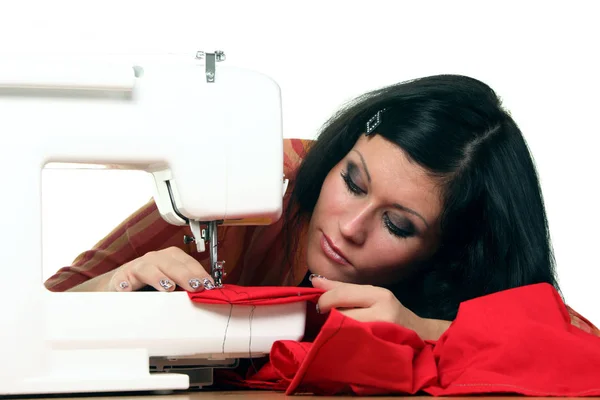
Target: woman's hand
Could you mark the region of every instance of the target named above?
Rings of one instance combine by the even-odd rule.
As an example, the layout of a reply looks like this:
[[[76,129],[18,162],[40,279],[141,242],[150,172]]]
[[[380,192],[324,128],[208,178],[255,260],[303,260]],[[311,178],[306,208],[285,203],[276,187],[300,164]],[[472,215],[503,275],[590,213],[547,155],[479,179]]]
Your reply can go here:
[[[112,272],[106,288],[109,291],[135,291],[149,285],[159,291],[168,292],[174,291],[177,285],[185,290],[196,292],[206,289],[214,289],[214,282],[211,276],[198,261],[177,247],[171,247],[160,251],[150,252],[145,255],[123,265]]]
[[[353,319],[364,322],[382,321],[394,323],[414,331],[424,340],[437,340],[450,325],[450,321],[444,321],[421,318],[405,307],[399,302],[392,292],[384,288],[368,285],[360,285],[328,280],[318,276],[314,276],[310,279],[314,287],[327,291],[321,295],[317,305],[317,311],[324,314],[334,308],[343,314]]]

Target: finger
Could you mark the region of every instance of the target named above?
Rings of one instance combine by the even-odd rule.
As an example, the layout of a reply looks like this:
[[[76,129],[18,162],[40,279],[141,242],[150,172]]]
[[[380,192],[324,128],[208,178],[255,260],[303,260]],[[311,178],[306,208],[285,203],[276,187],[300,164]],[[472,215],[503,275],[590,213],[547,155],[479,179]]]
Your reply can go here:
[[[377,288],[367,285],[362,285],[344,284],[342,283],[334,288],[323,293],[320,297],[317,304],[320,313],[327,313],[333,308],[339,309],[344,308],[367,308],[376,303],[378,297],[377,294]]]
[[[210,268],[205,268],[200,262],[190,255],[184,251],[177,247],[172,247],[165,250],[168,254],[176,260],[180,262],[188,268],[194,275],[209,279],[214,286],[214,280],[210,273]]]
[[[172,247],[155,253],[150,253],[145,257],[150,265],[137,267],[141,270],[137,275],[144,275],[141,279],[158,290],[167,291],[174,291],[177,285],[185,290],[198,292],[206,288],[211,288],[212,284],[206,271],[200,267],[195,269],[201,271],[198,275],[191,271],[189,267],[174,257],[175,252]],[[189,258],[199,265],[201,264],[189,257]]]
[[[182,287],[186,288],[186,290],[192,290],[199,291],[205,288],[210,290],[214,288],[214,280],[205,267],[193,257],[177,247],[173,247],[163,251],[167,254],[174,260],[183,266],[187,272],[187,275],[183,275],[179,276],[178,283]],[[189,284],[192,280],[196,285],[199,281],[201,284],[199,288],[194,289],[194,285]],[[179,282],[182,282],[185,281],[185,285]]]
[[[118,275],[113,275],[112,279],[110,280],[108,290],[111,291],[127,292],[137,290],[132,287],[132,283],[127,279],[120,274]],[[138,286],[138,284],[135,285]]]
[[[325,290],[331,290],[338,287],[343,286],[363,287],[365,285],[360,285],[342,282],[328,279],[322,276],[316,274],[312,274],[309,278],[313,286],[313,287]]]
[[[139,258],[122,266],[111,279],[110,290],[125,291],[136,291],[147,285],[151,286],[160,291],[174,291],[177,285],[188,291],[202,291],[205,287],[211,289],[214,285],[209,275],[204,269],[201,264],[178,248],[169,248],[160,251],[150,252]],[[187,256],[186,260],[182,255]]]
[[[172,279],[180,287],[188,291],[197,292],[207,289],[208,290],[213,289],[214,285],[209,274],[205,270],[201,269],[201,272],[197,273],[191,271],[189,267],[180,261],[172,257],[168,257],[167,260],[161,263],[159,268],[164,274]]]
[[[203,272],[209,272],[205,267],[192,256],[181,249],[177,247],[171,247],[162,251],[166,254],[185,265],[193,272],[199,274]]]
[[[159,270],[157,266],[152,264],[145,260],[138,260],[130,265],[123,265],[128,267],[115,272],[109,284],[109,290],[122,292],[137,291],[148,285],[153,286],[156,290],[163,291],[170,291],[175,288],[175,284]]]
[[[309,276],[309,280],[313,286],[313,287],[318,288],[325,290],[328,290],[336,285],[336,281],[332,281],[320,275],[316,274],[312,274]]]
[[[108,290],[110,291],[127,292],[136,291],[140,289],[146,285],[143,281],[139,279],[128,271],[132,268],[134,268],[135,264],[139,263],[139,259],[137,259],[125,264],[116,270],[113,275],[109,282]]]
[[[133,282],[137,281],[142,283],[140,286],[133,284],[133,290],[137,290],[146,285],[154,287],[157,291],[166,292],[171,292],[175,290],[176,284],[174,280],[160,268],[160,264],[165,262],[164,257],[157,255],[140,258],[131,268],[127,269],[127,277]]]

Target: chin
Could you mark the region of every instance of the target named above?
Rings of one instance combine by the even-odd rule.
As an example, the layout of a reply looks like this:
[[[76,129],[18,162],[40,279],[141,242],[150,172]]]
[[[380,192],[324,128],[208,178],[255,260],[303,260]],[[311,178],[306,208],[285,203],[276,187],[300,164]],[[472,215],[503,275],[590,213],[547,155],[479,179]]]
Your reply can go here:
[[[328,279],[337,281],[350,283],[353,282],[351,271],[349,271],[347,267],[332,263],[327,257],[320,255],[314,258],[314,255],[308,257],[307,263],[310,273],[320,275]]]

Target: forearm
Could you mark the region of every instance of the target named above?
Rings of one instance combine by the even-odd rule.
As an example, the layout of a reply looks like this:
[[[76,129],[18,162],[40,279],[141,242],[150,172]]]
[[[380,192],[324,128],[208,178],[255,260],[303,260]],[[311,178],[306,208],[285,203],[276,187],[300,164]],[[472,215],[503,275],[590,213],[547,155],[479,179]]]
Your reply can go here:
[[[430,340],[435,341],[439,339],[446,331],[450,326],[452,322],[443,320],[431,319],[417,317],[418,319],[416,333],[424,340]]]

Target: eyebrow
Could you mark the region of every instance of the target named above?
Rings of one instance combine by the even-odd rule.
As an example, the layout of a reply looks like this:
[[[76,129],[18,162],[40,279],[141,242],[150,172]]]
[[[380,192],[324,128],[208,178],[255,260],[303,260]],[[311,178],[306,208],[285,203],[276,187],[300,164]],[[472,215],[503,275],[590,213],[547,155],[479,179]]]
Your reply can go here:
[[[422,220],[426,227],[429,228],[429,224],[426,221],[420,214],[413,210],[409,208],[396,203],[395,203],[391,205],[393,206],[393,207],[398,209],[409,213],[414,215]],[[366,163],[362,155],[358,150],[354,149],[352,150],[357,153],[359,156],[361,160],[361,162],[366,174],[368,182],[371,183],[371,177],[368,170]]]

